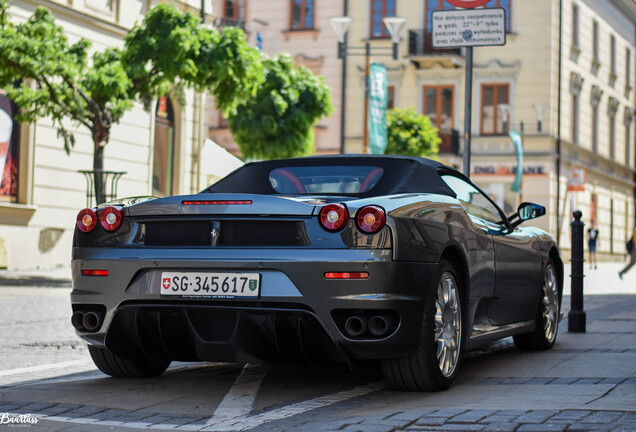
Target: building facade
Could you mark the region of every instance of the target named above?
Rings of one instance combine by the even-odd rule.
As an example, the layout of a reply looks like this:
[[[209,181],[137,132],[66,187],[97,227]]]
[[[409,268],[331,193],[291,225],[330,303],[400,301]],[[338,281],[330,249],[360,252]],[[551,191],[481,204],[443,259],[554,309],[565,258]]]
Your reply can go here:
[[[599,252],[607,256],[622,257],[626,238],[634,227],[634,205],[636,156],[634,138],[634,68],[636,24],[636,3],[632,0],[534,0],[491,0],[485,7],[503,7],[506,18],[506,42],[504,46],[474,47],[471,104],[471,177],[510,214],[521,201],[534,201],[547,206],[549,214],[535,223],[559,238],[562,247],[568,249],[572,208],[581,209],[586,224],[596,223],[601,233]],[[383,56],[371,59],[386,66],[391,104],[397,107],[411,107],[430,116],[441,134],[440,160],[463,169],[463,139],[466,92],[466,49],[434,49],[432,45],[432,11],[455,7],[443,0],[366,0],[348,2],[348,15],[354,19],[347,38],[350,46],[371,42],[371,53],[391,43],[380,21],[385,16],[401,16],[408,20],[400,45],[400,60],[394,61]],[[350,58],[347,69],[346,150],[352,153],[361,151],[364,71],[362,59]],[[515,149],[508,134],[511,130],[521,133],[524,148],[522,189],[519,193],[510,190],[518,164]],[[583,183],[575,181],[579,175],[584,175]]]
[[[79,210],[95,203],[87,194],[87,179],[80,171],[93,169],[93,143],[88,130],[69,125],[75,136],[76,143],[69,156],[65,153],[63,144],[49,118],[30,124],[19,124],[12,119],[18,108],[0,93],[1,124],[9,144],[2,151],[2,183],[0,187],[0,266],[12,269],[45,268],[69,265],[75,219]],[[111,131],[110,139],[105,149],[104,170],[123,173],[118,183],[117,196],[164,195],[195,192],[203,189],[207,173],[199,158],[207,133],[205,96],[186,91],[186,103],[182,106],[167,96],[156,101],[148,113],[138,103]],[[91,41],[93,50],[122,45],[124,35],[159,1],[151,0],[17,0],[10,2],[9,20],[13,22],[25,21],[39,5],[50,9],[72,44],[82,37]],[[200,14],[200,0],[173,0],[172,4],[184,11]],[[107,193],[111,190],[110,176]]]
[[[548,207],[548,217],[538,219],[536,223],[558,237],[563,248],[567,249],[572,208],[581,209],[588,226],[593,220],[600,230],[599,253],[620,258],[627,235],[634,227],[634,196],[636,185],[636,138],[634,133],[636,1],[632,0],[491,0],[487,6],[504,8],[507,19],[506,46],[475,47],[471,100],[472,110],[471,177],[510,213],[520,201],[535,201]],[[373,60],[386,65],[391,107],[411,107],[430,116],[443,138],[439,159],[462,169],[465,92],[465,49],[436,50],[432,46],[431,12],[453,6],[443,0],[341,0],[169,0],[183,10],[198,14],[204,6],[207,24],[243,26],[251,43],[270,56],[287,50],[295,60],[323,77],[332,89],[333,115],[320,121],[315,132],[317,153],[361,153],[364,91],[363,57],[337,58],[337,41],[328,18],[346,14],[354,19],[347,37],[349,46],[371,45]],[[0,99],[0,159],[3,174],[0,186],[0,267],[19,269],[68,265],[77,210],[91,204],[86,179],[79,171],[92,169],[93,144],[87,130],[74,129],[77,143],[68,156],[49,119],[21,125],[11,120],[17,109],[4,95]],[[156,101],[148,113],[138,104],[113,129],[105,154],[105,170],[124,173],[118,183],[117,196],[162,195],[198,192],[213,178],[202,158],[207,137],[239,154],[225,121],[208,96],[187,91],[185,105],[166,97]],[[50,8],[72,43],[82,37],[91,41],[95,50],[121,45],[124,36],[158,0],[13,0],[9,12],[11,21],[26,20],[38,5]],[[399,47],[399,61],[373,53],[390,51],[391,42],[381,20],[384,16],[404,16],[408,22]],[[524,143],[523,182],[520,194],[511,191],[517,159],[508,131],[520,131]],[[583,183],[568,187],[568,178],[583,174]]]

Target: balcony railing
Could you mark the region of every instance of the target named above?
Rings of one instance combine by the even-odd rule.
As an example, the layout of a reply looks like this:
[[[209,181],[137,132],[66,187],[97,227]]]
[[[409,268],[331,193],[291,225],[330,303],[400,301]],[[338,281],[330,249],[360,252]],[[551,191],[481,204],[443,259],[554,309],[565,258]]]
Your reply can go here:
[[[485,134],[481,135],[507,135],[511,131],[519,132],[522,135],[541,135],[545,133],[544,126],[541,122],[534,121],[528,122],[522,121],[518,123],[509,123],[505,122],[501,125],[501,129],[495,133]]]
[[[96,170],[81,170],[77,172],[84,174],[87,183],[86,202],[87,207],[93,207],[93,201],[97,205],[117,198],[117,190],[119,179],[128,172],[122,171],[106,171],[102,169],[98,169]],[[103,195],[101,196],[97,196],[96,191],[95,182],[100,182]]]
[[[418,57],[421,56],[458,56],[462,57],[461,49],[457,48],[437,49],[432,46],[432,36],[430,32],[427,33],[425,29],[408,30],[409,51],[409,55]]]
[[[224,27],[236,27],[241,28],[245,33],[246,29],[246,21],[242,20],[238,20],[221,17],[212,17],[209,20],[206,16],[206,24],[212,24],[213,28],[221,29]]]

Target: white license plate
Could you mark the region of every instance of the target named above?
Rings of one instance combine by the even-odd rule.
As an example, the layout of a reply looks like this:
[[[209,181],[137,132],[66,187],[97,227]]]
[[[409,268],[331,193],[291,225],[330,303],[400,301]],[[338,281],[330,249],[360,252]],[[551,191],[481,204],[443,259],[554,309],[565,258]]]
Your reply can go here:
[[[217,298],[258,298],[260,291],[260,275],[257,273],[231,273],[209,272],[162,272],[161,277],[161,296],[168,296],[193,297]]]

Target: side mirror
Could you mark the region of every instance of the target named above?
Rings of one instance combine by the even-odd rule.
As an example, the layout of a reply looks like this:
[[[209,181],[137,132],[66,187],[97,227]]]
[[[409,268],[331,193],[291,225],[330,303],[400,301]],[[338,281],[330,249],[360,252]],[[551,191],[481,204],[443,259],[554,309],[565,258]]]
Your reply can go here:
[[[518,210],[518,216],[520,220],[524,221],[537,218],[546,214],[546,208],[538,204],[524,202],[519,205]]]
[[[520,204],[516,213],[509,217],[508,220],[512,228],[516,227],[525,221],[537,218],[546,214],[546,208],[538,204],[526,202]]]

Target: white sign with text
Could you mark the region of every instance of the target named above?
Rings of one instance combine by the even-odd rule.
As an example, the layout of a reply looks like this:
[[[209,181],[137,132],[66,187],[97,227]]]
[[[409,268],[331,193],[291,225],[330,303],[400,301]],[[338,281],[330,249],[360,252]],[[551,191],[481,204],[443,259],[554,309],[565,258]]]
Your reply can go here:
[[[450,48],[480,46],[491,46],[506,45],[506,21],[505,8],[489,8],[487,9],[471,9],[441,10],[432,12],[432,44],[434,48]]]

